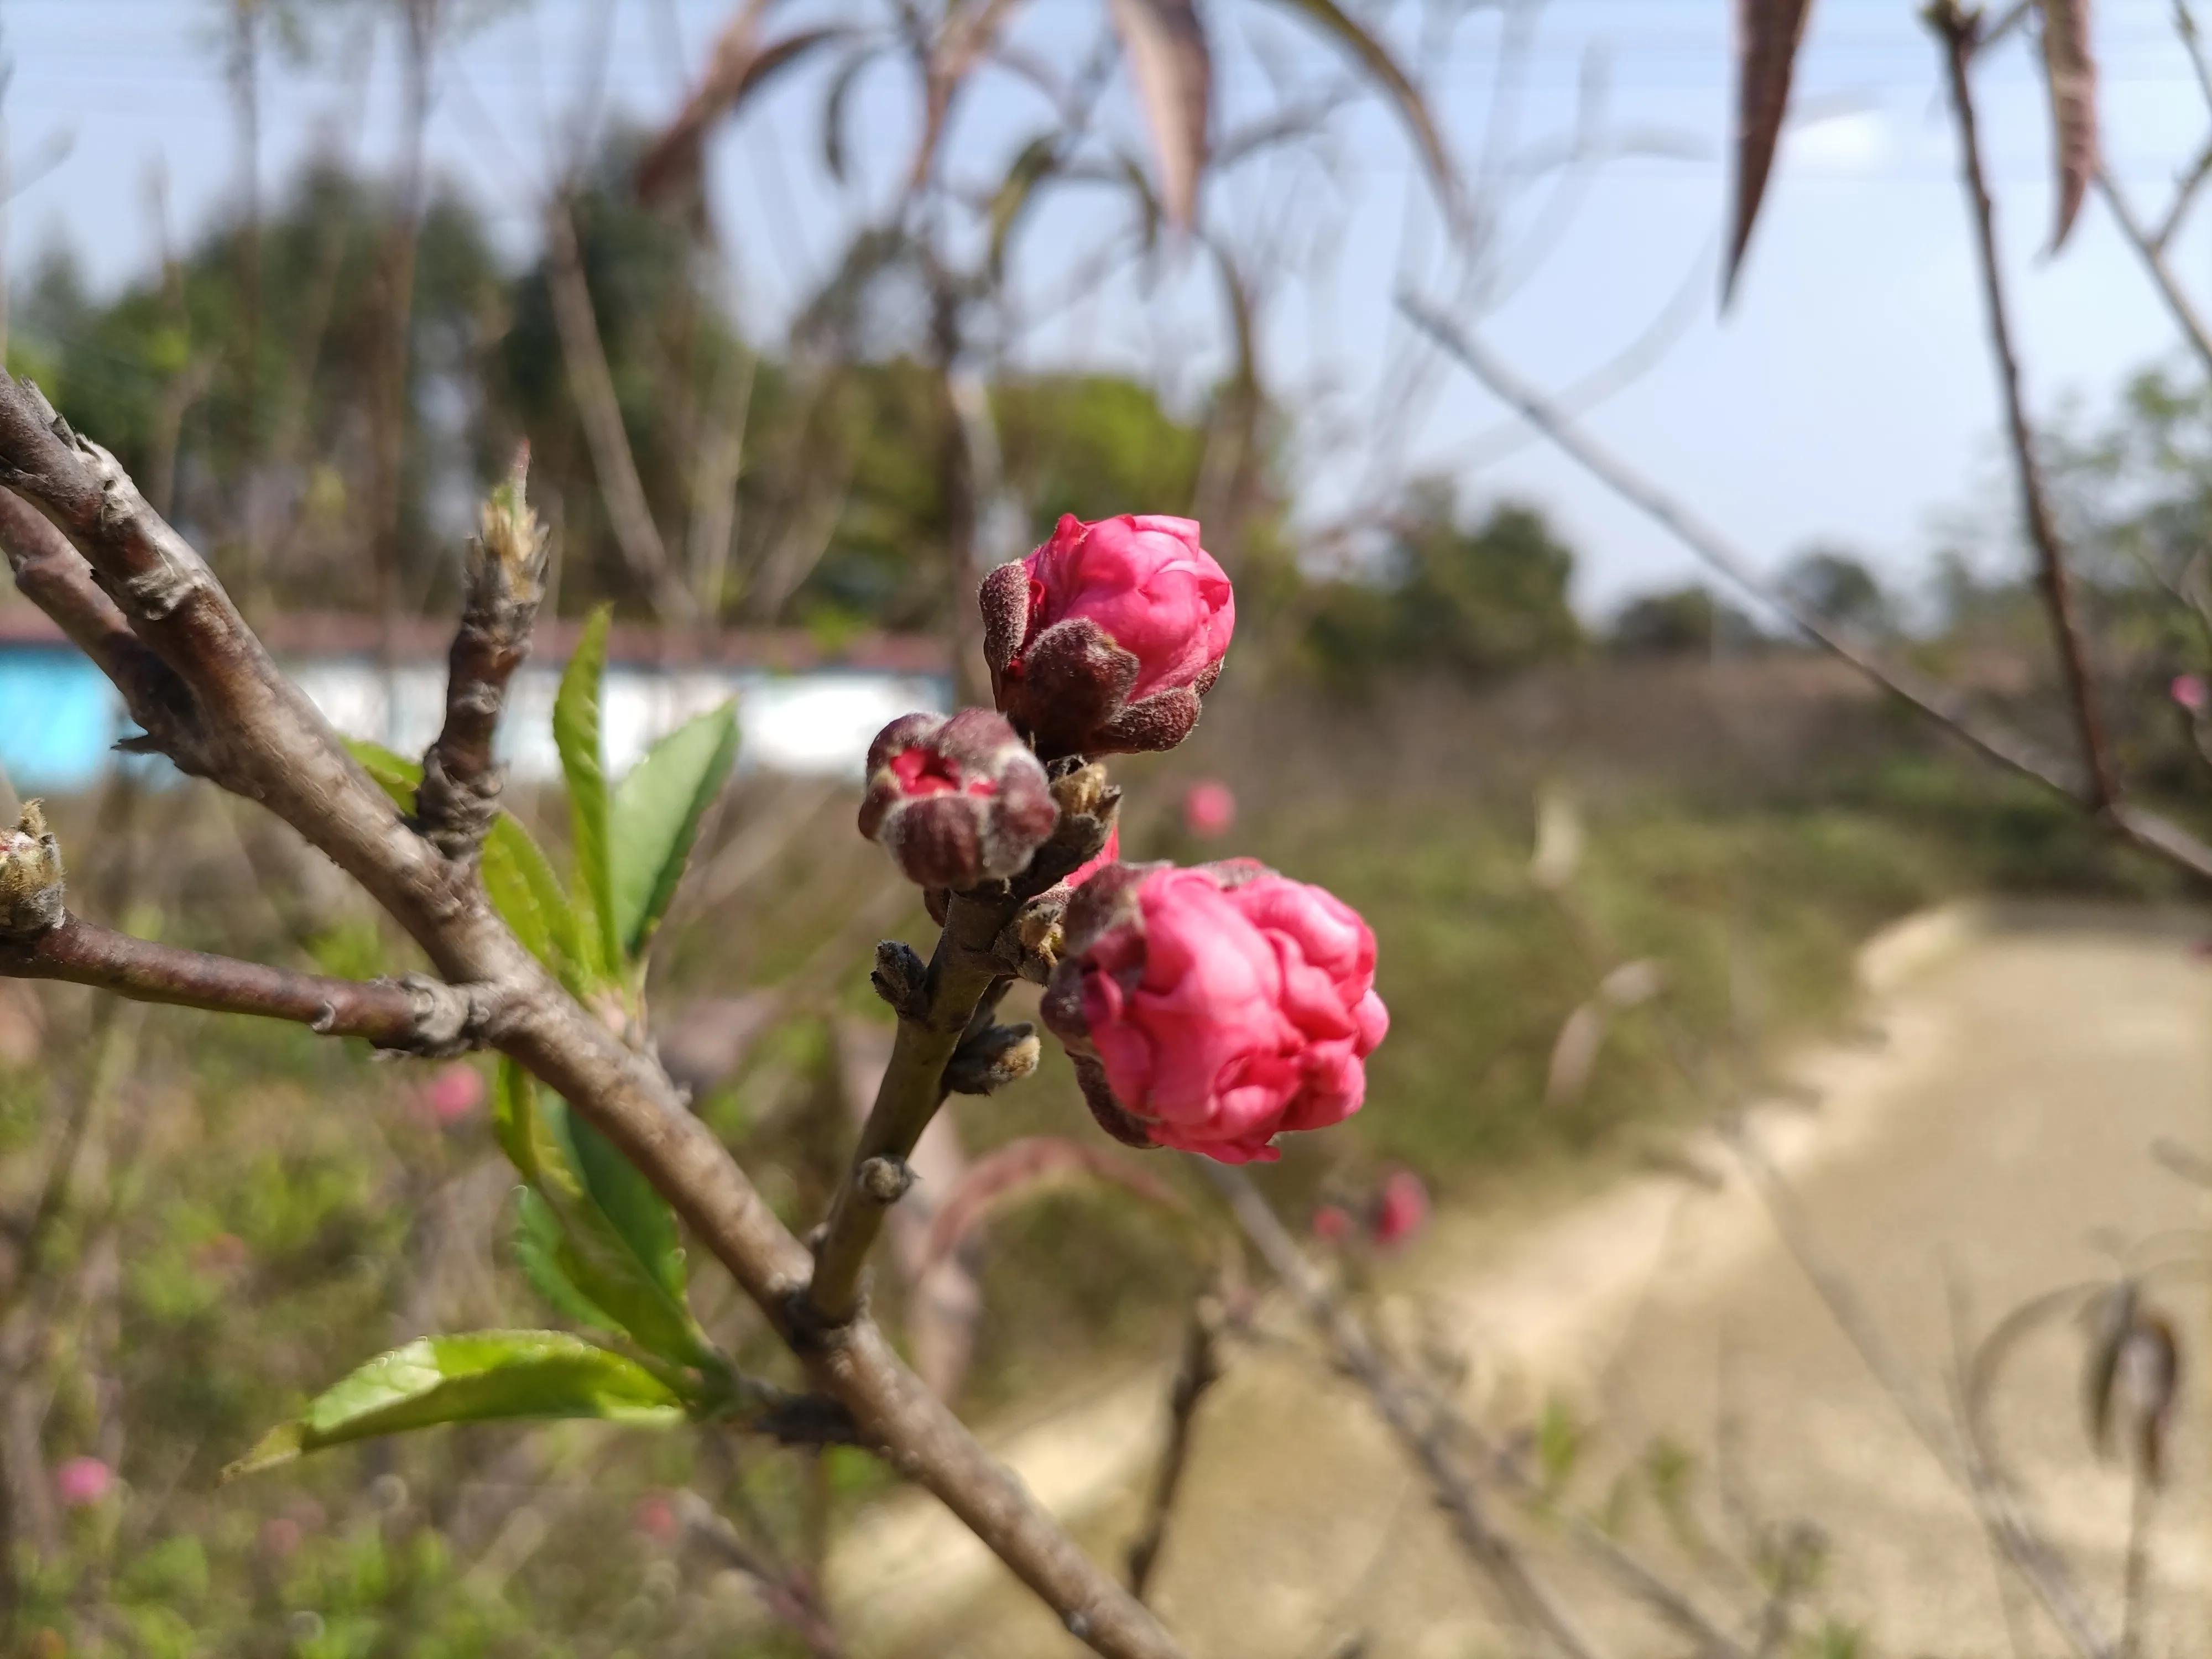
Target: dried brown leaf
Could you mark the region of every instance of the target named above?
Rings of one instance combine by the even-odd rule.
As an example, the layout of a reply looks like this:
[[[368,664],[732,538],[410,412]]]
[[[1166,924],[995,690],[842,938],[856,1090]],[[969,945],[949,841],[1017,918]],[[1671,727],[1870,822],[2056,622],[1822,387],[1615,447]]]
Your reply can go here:
[[[1736,0],[1737,108],[1733,228],[1723,281],[1723,302],[1732,294],[1765,191],[1787,108],[1796,61],[1810,9],[1811,0]]]
[[[2057,201],[2051,252],[2056,252],[2065,243],[2099,165],[2098,76],[2092,49],[2089,0],[2040,0],[2043,53],[2053,124]]]
[[[1212,65],[1202,26],[1193,0],[1110,0],[1110,13],[1139,94],[1160,167],[1161,196],[1170,223],[1188,230],[1194,221],[1197,190],[1207,157]]]

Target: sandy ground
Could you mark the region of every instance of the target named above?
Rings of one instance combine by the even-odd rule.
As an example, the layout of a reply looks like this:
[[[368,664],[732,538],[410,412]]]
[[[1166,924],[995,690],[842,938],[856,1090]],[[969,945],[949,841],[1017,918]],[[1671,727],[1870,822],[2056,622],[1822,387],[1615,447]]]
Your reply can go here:
[[[1668,1522],[1641,1480],[1620,1534],[1724,1620],[1759,1605],[1737,1563],[1793,1522],[1813,1522],[1829,1540],[1820,1613],[1861,1629],[1863,1652],[1982,1654],[2060,1650],[2027,1599],[2006,1589],[1972,1512],[1844,1339],[1742,1181],[1644,1173],[1541,1214],[1444,1218],[1370,1310],[1403,1352],[1444,1347],[1466,1359],[1462,1404],[1503,1432],[1556,1401],[1592,1431],[1564,1501],[1592,1515],[1662,1445],[1687,1453],[1693,1531]],[[1804,1213],[1916,1373],[1940,1401],[1954,1348],[1954,1291],[1981,1330],[2038,1292],[2112,1273],[2117,1250],[2203,1260],[2207,1198],[2149,1155],[2161,1137],[2212,1152],[2212,966],[2193,954],[2194,928],[2127,914],[2038,911],[1960,929],[1954,915],[1922,922],[1870,950],[1865,1037],[1803,1057],[1791,1098],[1755,1114],[1756,1133],[1799,1194]],[[1197,1659],[1329,1659],[1360,1642],[1367,1659],[1443,1659],[1534,1650],[1452,1541],[1416,1474],[1357,1394],[1318,1361],[1281,1309],[1265,1322],[1285,1340],[1240,1350],[1200,1415],[1196,1455],[1156,1582],[1155,1605]],[[865,1519],[832,1565],[831,1594],[861,1653],[1001,1659],[1080,1650],[929,1505],[898,1500]],[[2079,1407],[2081,1333],[2061,1320],[2021,1344],[1997,1399],[1999,1438],[2024,1493],[2115,1631],[2130,1486],[2087,1453]],[[1119,1559],[1164,1418],[1164,1370],[1144,1366],[994,1440],[998,1449],[1094,1547]],[[2212,1653],[2212,1536],[2205,1428],[2212,1296],[2200,1271],[2159,1285],[2193,1367],[2172,1478],[2153,1519],[2146,1655]],[[1685,1644],[1592,1573],[1551,1523],[1493,1495],[1493,1504],[1608,1655],[1679,1654]],[[1725,1155],[1692,1143],[1688,1161],[1723,1173]]]

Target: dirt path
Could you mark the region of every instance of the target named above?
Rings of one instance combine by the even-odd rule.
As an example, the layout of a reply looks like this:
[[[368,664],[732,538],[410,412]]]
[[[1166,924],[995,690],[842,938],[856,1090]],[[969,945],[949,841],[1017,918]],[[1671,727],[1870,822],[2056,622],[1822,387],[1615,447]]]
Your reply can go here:
[[[1467,1406],[1494,1426],[1524,1424],[1550,1399],[1595,1426],[1567,1495],[1588,1510],[1662,1443],[1690,1455],[1692,1509],[1715,1537],[1739,1544],[1747,1525],[1814,1522],[1831,1540],[1824,1600],[1882,1654],[2002,1652],[2008,1616],[1983,1540],[1966,1508],[1842,1338],[1740,1180],[1717,1189],[1677,1176],[1638,1176],[1539,1220],[1450,1218],[1398,1272],[1378,1315],[1409,1349],[1426,1333],[1469,1357]],[[2148,1149],[2161,1136],[2212,1150],[2212,967],[2191,953],[2192,932],[2126,914],[2039,913],[1952,940],[1927,924],[1872,953],[1869,1023],[1881,1040],[1809,1054],[1796,1070],[1809,1101],[1763,1109],[1758,1130],[1818,1231],[1920,1376],[1937,1389],[1952,1348],[1948,1285],[1964,1287],[1980,1326],[2038,1291],[2109,1272],[2113,1245],[2206,1224],[2206,1194],[2157,1165]],[[1198,1659],[1323,1659],[1358,1637],[1370,1659],[1448,1659],[1524,1650],[1363,1401],[1294,1340],[1245,1354],[1205,1406],[1188,1493],[1163,1557],[1155,1601]],[[863,1651],[996,1659],[1077,1650],[923,1506],[891,1504],[841,1552],[831,1587]],[[2129,1486],[2086,1455],[2079,1407],[2079,1332],[2062,1324],[2025,1345],[1999,1401],[2004,1447],[2051,1533],[2079,1561],[2101,1612],[2115,1624]],[[1145,1369],[1000,1443],[1024,1479],[1102,1549],[1119,1554],[1161,1419],[1162,1374]],[[2166,1288],[2195,1367],[2176,1472],[2153,1533],[2154,1616],[2145,1653],[2212,1653],[2212,1532],[2206,1446],[2209,1294],[2201,1274]],[[1543,1523],[1521,1517],[1514,1526],[1613,1655],[1674,1654],[1683,1644],[1589,1577]],[[1745,1602],[1746,1587],[1646,1499],[1623,1533],[1717,1611]],[[2050,1632],[2018,1608],[2030,1654],[2056,1650]],[[927,1632],[913,1628],[918,1604],[941,1610]],[[2201,1234],[2164,1252],[2206,1254]]]

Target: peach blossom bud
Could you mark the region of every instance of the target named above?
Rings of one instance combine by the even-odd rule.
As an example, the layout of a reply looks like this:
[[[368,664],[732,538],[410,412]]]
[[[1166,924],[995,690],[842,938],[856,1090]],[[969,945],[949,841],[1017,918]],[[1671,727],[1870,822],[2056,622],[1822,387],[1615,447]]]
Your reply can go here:
[[[978,590],[996,702],[1045,758],[1164,750],[1180,744],[1196,723],[1201,698],[1216,679],[1234,630],[1234,592],[1222,568],[1200,545],[1195,521],[1159,515],[1123,515],[1088,524],[1064,515],[1050,539],[1025,557],[993,571]]]
[[[1322,890],[1285,878],[1251,860],[1233,860],[1189,870],[1164,865],[1111,866],[1076,890],[1065,917],[1065,947],[1042,1006],[1045,1022],[1070,1048],[1091,1110],[1109,1133],[1133,1144],[1174,1146],[1229,1163],[1274,1160],[1276,1134],[1334,1125],[1358,1109],[1364,1095],[1364,1060],[1387,1033],[1388,1014],[1373,989],[1375,945],[1371,932],[1356,913]]]
[[[2207,684],[2202,677],[2191,672],[2175,675],[2170,684],[2170,695],[2174,702],[2192,714],[2202,713],[2212,697],[2208,696]]]
[[[1386,1176],[1376,1194],[1371,1221],[1371,1237],[1377,1246],[1387,1250],[1402,1245],[1419,1232],[1428,1221],[1431,1200],[1424,1182],[1410,1170],[1397,1169]]]
[[[1020,872],[1052,832],[1059,817],[1044,768],[1003,716],[988,710],[971,708],[948,718],[918,713],[891,722],[875,739],[868,756],[868,783],[858,820],[862,833],[885,847],[908,878],[927,889],[961,890]]]

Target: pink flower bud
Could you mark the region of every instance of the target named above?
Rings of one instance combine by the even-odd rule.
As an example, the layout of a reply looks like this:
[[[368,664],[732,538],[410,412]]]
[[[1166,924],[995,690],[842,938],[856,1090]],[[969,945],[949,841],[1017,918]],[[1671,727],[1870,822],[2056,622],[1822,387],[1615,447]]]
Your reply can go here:
[[[1027,556],[992,571],[979,591],[996,702],[1045,758],[1166,750],[1180,743],[1197,722],[1200,699],[1217,678],[1234,629],[1232,587],[1218,564],[1200,545],[1197,523],[1174,517],[1123,515],[1088,524],[1064,515],[1050,539]]]
[[[260,1545],[264,1553],[279,1559],[287,1559],[296,1553],[303,1541],[303,1528],[298,1520],[289,1516],[277,1516],[264,1522],[260,1532]]]
[[[97,1504],[110,1492],[113,1483],[113,1472],[106,1463],[96,1457],[82,1455],[65,1460],[54,1471],[53,1484],[56,1500],[64,1508],[85,1508]]]
[[[2192,673],[2184,673],[2174,676],[2170,685],[2170,695],[2174,702],[2192,714],[2203,712],[2212,697],[2208,696],[2207,684],[2202,677]]]
[[[1119,861],[1118,823],[1109,830],[1107,839],[1098,854],[1076,868],[1066,879],[1066,884],[1071,888],[1081,885],[1100,870]]]
[[[1098,874],[1075,892],[1065,917],[1066,945],[1042,1005],[1045,1021],[1068,1045],[1093,1114],[1110,1133],[1133,1145],[1171,1146],[1231,1163],[1274,1160],[1276,1134],[1334,1125],[1357,1111],[1364,1096],[1364,1060],[1387,1032],[1388,1014],[1373,989],[1375,939],[1358,915],[1322,890],[1287,879],[1249,860],[1196,868],[1121,865]]]
[[[1214,840],[1226,835],[1235,823],[1237,810],[1235,797],[1228,787],[1218,781],[1206,780],[1192,784],[1183,794],[1182,816],[1186,830],[1194,837]]]
[[[1430,1213],[1430,1198],[1424,1182],[1411,1170],[1397,1169],[1385,1177],[1376,1194],[1372,1214],[1371,1234],[1376,1246],[1387,1249],[1403,1244],[1420,1231],[1426,1223]]]
[[[1340,1204],[1326,1203],[1316,1207],[1311,1218],[1310,1228],[1315,1239],[1328,1244],[1340,1244],[1352,1235],[1353,1224],[1351,1213]]]
[[[483,1074],[476,1066],[462,1060],[441,1067],[422,1088],[418,1100],[426,1115],[440,1127],[453,1127],[466,1119],[482,1106],[487,1094]]]
[[[926,888],[960,890],[1018,874],[1052,832],[1059,816],[1043,767],[1002,715],[973,708],[950,717],[916,713],[895,720],[877,737],[868,754],[868,787],[858,817],[861,833],[885,846],[908,878]]]

